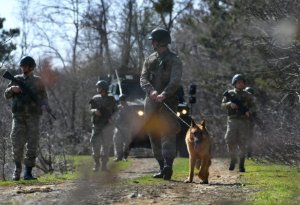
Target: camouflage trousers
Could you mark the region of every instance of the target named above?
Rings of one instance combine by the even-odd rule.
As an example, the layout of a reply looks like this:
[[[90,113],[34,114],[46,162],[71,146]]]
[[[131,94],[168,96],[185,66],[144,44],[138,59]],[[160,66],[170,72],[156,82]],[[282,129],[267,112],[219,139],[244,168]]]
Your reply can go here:
[[[92,154],[95,160],[100,159],[101,163],[105,164],[108,162],[109,158],[110,149],[112,145],[113,141],[113,126],[110,124],[106,124],[108,125],[94,125],[92,131],[92,133],[90,141],[92,146]]]
[[[21,163],[23,159],[24,149],[25,147],[25,153],[24,164],[29,167],[33,167],[35,166],[35,162],[37,155],[37,151],[39,143],[39,126],[40,116],[38,115],[14,115],[13,117],[12,126],[12,130],[10,136],[12,144],[12,149],[13,159],[15,163]]]
[[[130,144],[132,141],[132,134],[130,129],[128,128],[115,128],[114,133],[113,142],[114,140],[114,148],[115,156],[119,159],[127,158],[129,153],[129,148]]]
[[[178,121],[174,115],[162,104],[158,105],[152,102],[146,98],[145,110],[147,123],[146,128],[149,135],[150,140],[153,153],[155,158],[159,161],[164,161],[167,159],[173,160],[176,156],[176,136],[180,129],[180,125]],[[177,108],[177,103],[169,103],[168,105],[176,114]]]
[[[228,153],[229,151],[231,157],[237,157],[239,150],[240,157],[244,157],[245,156],[246,148],[248,143],[249,135],[249,120],[247,119],[228,119],[227,122],[227,130],[225,136],[225,140],[227,145]]]

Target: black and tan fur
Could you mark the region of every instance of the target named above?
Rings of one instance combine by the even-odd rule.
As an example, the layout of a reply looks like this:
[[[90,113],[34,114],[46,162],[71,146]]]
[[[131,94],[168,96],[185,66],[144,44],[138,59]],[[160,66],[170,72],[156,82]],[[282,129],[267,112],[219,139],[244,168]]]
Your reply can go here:
[[[189,183],[193,182],[194,172],[194,168],[196,167],[199,171],[198,176],[202,181],[203,184],[208,184],[209,168],[211,164],[211,140],[205,126],[205,121],[200,122],[202,123],[196,124],[192,119],[192,123],[191,126],[187,132],[185,140],[187,147],[189,155],[189,175],[187,179],[183,182]]]

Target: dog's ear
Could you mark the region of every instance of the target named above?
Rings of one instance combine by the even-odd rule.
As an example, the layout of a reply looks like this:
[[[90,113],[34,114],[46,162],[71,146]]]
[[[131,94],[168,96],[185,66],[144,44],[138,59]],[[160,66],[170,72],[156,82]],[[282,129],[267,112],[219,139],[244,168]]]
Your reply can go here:
[[[195,127],[196,125],[195,121],[193,120],[195,119],[191,119],[191,127]]]
[[[205,128],[205,120],[202,120],[200,124]]]

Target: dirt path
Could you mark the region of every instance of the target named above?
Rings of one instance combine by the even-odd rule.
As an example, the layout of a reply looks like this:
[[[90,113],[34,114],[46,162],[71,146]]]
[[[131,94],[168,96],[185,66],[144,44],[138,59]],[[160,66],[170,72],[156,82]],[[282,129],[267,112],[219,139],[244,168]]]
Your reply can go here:
[[[83,172],[83,178],[75,182],[66,182],[57,184],[38,186],[23,185],[6,187],[0,187],[0,204],[73,204],[133,204],[190,204],[243,204],[251,195],[255,191],[240,183],[240,173],[235,171],[231,172],[227,170],[227,161],[223,159],[214,159],[210,171],[210,185],[202,185],[197,177],[195,177],[195,183],[189,184],[183,183],[184,177],[178,181],[164,181],[161,183],[142,184],[136,183],[123,183],[122,179],[134,178],[148,175],[153,173],[159,168],[153,158],[132,158],[133,164],[130,168],[116,175],[106,174],[101,177]]]

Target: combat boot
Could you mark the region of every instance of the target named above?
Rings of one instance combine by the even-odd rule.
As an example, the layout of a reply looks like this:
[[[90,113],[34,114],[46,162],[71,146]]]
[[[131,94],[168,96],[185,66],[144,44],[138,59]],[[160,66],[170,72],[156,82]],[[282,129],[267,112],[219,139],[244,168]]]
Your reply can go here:
[[[232,157],[230,163],[229,170],[232,171],[235,169],[235,165],[237,161],[235,157]]]
[[[245,161],[245,157],[241,157],[240,159],[239,166],[239,171],[241,172],[245,172],[245,168],[244,165]]]
[[[99,158],[94,157],[94,166],[92,170],[94,171],[92,172],[96,172],[99,171],[100,164],[99,159]]]
[[[26,166],[25,169],[24,180],[37,180],[37,178],[33,177],[32,173],[32,169],[33,167]]]
[[[171,180],[171,179],[173,172],[172,168],[174,159],[168,158],[170,159],[166,159],[165,161],[165,165],[163,169],[163,179],[166,180]]]
[[[123,159],[123,160],[127,161],[127,159],[129,155],[129,149],[126,149],[124,152],[123,156],[124,154]]]
[[[16,162],[15,164],[15,168],[12,178],[12,180],[17,181],[21,180],[20,179],[21,171],[22,171],[22,167],[21,162]]]
[[[159,165],[160,169],[161,170],[157,173],[153,175],[153,178],[163,178],[163,174],[164,162],[163,160],[158,160]]]

